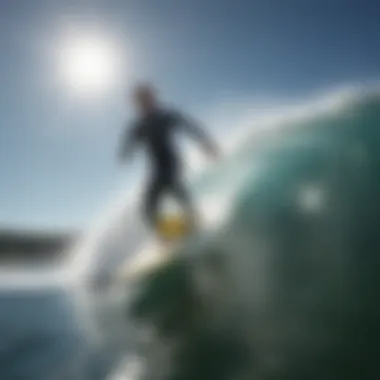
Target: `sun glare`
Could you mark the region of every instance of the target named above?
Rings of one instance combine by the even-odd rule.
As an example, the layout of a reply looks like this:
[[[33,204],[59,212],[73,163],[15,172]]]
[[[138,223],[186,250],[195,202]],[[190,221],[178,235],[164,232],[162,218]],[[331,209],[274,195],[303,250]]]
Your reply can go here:
[[[97,38],[74,38],[66,42],[60,49],[60,67],[61,79],[65,85],[77,92],[94,94],[101,92],[114,83],[118,73],[119,56],[114,46],[108,41]]]

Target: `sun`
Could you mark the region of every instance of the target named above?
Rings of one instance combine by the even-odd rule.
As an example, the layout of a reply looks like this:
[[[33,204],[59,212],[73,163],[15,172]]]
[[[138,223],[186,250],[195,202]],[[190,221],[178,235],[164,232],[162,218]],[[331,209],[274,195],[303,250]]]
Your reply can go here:
[[[77,93],[97,94],[103,92],[111,85],[115,83],[119,69],[118,51],[110,41],[97,37],[87,37],[80,37],[72,38],[66,41],[61,45],[59,53],[60,61],[59,65],[61,81],[67,86]]]

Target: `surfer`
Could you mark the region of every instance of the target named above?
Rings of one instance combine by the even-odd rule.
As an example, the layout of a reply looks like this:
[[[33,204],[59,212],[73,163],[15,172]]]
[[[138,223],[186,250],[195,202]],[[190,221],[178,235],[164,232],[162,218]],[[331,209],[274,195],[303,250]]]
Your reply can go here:
[[[138,113],[138,117],[127,130],[122,142],[120,157],[123,160],[131,155],[136,146],[143,146],[150,160],[151,172],[150,180],[146,189],[143,204],[144,218],[154,229],[157,225],[158,204],[165,193],[171,193],[184,208],[191,221],[195,222],[195,212],[189,192],[182,178],[181,158],[178,149],[175,145],[173,140],[175,132],[182,130],[198,140],[207,155],[212,158],[217,158],[220,150],[197,123],[176,110],[170,110],[161,106],[154,88],[148,84],[140,84],[133,91],[133,101]]]

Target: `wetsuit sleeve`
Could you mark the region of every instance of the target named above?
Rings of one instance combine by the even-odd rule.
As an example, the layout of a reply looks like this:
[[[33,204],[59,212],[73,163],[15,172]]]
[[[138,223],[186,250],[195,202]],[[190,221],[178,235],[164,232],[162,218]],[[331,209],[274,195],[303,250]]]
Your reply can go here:
[[[201,124],[189,116],[178,112],[173,112],[173,116],[177,125],[183,130],[191,136],[197,140],[207,149],[217,150],[216,144],[205,131],[204,127],[200,125]]]
[[[122,136],[120,149],[119,154],[119,158],[122,160],[129,158],[132,154],[134,149],[138,143],[140,139],[140,135],[139,130],[134,124],[133,126],[128,128],[124,131],[124,135]]]

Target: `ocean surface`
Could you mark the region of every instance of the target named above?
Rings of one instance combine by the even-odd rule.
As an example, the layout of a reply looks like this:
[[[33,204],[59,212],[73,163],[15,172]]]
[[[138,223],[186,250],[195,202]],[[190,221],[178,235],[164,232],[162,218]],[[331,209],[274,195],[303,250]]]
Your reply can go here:
[[[353,90],[329,94],[308,102],[287,106],[255,120],[222,163],[205,171],[194,184],[194,191],[204,211],[205,233],[179,252],[190,263],[200,258],[199,268],[206,268],[201,258],[216,250],[224,262],[224,279],[209,293],[199,293],[207,312],[200,322],[188,321],[192,327],[207,329],[211,326],[221,326],[209,336],[193,334],[199,338],[178,360],[176,349],[167,352],[160,346],[161,338],[152,338],[150,345],[154,356],[165,355],[170,375],[166,376],[155,373],[153,378],[198,379],[205,370],[200,364],[205,353],[198,357],[202,345],[209,347],[208,354],[227,342],[232,347],[240,347],[235,341],[219,336],[244,336],[250,364],[231,364],[232,353],[226,350],[208,358],[207,363],[219,362],[207,374],[207,378],[233,378],[239,370],[241,378],[263,375],[276,379],[301,378],[378,378],[368,374],[378,374],[376,341],[380,338],[378,297],[380,293],[378,270],[380,191],[380,94],[376,90],[366,91]],[[138,351],[134,327],[137,323],[154,325],[160,336],[166,336],[168,326],[163,324],[166,314],[179,342],[188,332],[177,320],[187,319],[188,315],[175,314],[179,300],[187,299],[179,290],[182,285],[167,288],[161,295],[161,281],[146,291],[161,306],[140,306],[132,319],[130,312],[135,296],[127,283],[115,285],[115,273],[123,266],[132,265],[132,260],[155,251],[128,203],[100,220],[70,255],[70,260],[64,270],[24,273],[2,275],[0,283],[0,380],[110,379],[123,358],[133,357]],[[211,289],[209,284],[204,288],[199,278],[194,286],[198,289]],[[213,278],[209,268],[205,272],[207,281]]]

